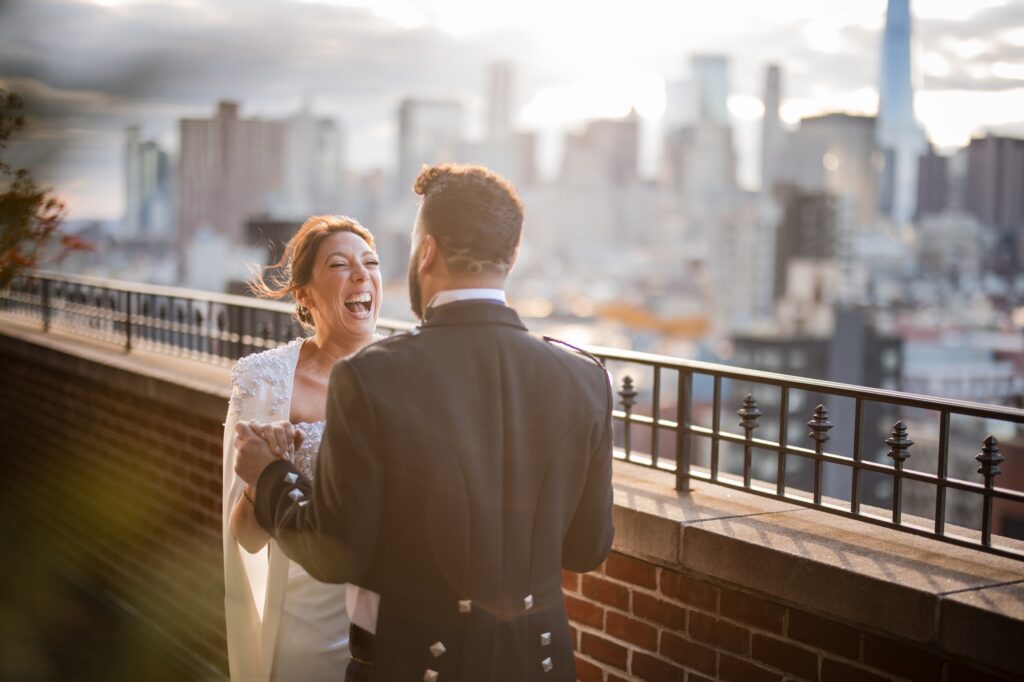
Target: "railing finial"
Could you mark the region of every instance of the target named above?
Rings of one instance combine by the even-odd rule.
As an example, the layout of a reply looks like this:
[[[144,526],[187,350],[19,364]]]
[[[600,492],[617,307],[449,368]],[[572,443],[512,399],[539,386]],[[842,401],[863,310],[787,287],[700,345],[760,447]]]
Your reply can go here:
[[[619,392],[621,399],[621,403],[625,411],[629,412],[636,403],[636,398],[638,394],[634,387],[633,379],[627,374],[622,381],[622,387]]]
[[[910,457],[909,448],[915,443],[908,436],[908,430],[903,421],[897,421],[892,428],[891,436],[884,442],[889,446],[888,457],[894,460],[894,466],[898,469],[902,468],[903,462]]]
[[[974,457],[980,464],[977,473],[984,475],[986,487],[991,487],[994,477],[1001,473],[999,466],[1006,459],[1000,455],[998,447],[998,441],[993,435],[989,435],[983,442],[982,450]]]
[[[835,426],[828,420],[828,411],[823,404],[819,404],[815,409],[813,417],[806,424],[811,430],[808,435],[819,446],[830,440],[831,437],[828,432]]]
[[[736,412],[741,418],[738,424],[746,431],[749,437],[750,432],[758,427],[758,419],[763,413],[758,409],[758,405],[752,394],[748,393],[745,397],[741,408]]]

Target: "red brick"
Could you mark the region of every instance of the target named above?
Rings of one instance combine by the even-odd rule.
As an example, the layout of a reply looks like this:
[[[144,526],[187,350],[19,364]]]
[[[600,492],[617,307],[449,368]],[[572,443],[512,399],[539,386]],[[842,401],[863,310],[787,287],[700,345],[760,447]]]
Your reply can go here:
[[[691,671],[692,672],[688,672],[687,682],[717,682],[712,679]]]
[[[676,572],[663,569],[660,574],[660,592],[667,597],[712,612],[717,611],[718,588],[711,584]]]
[[[744,660],[739,659],[723,653],[720,657],[719,663],[718,678],[724,682],[781,682],[782,675],[766,669]]]
[[[710,648],[683,638],[664,630],[661,636],[660,653],[665,656],[687,667],[707,674],[714,675],[716,670],[716,652]]]
[[[880,676],[856,665],[831,659],[823,659],[821,669],[821,682],[886,682],[889,678]]]
[[[749,653],[750,641],[750,632],[744,628],[734,624],[700,612],[692,612],[689,617],[688,631],[691,638],[697,641],[709,644],[716,648],[744,655]]]
[[[562,573],[562,584],[563,590],[574,592],[578,592],[579,588],[579,574],[571,571],[563,570]]]
[[[683,682],[685,677],[685,670],[655,657],[639,652],[634,652],[631,667],[633,678],[653,682]]]
[[[589,601],[568,595],[563,596],[569,619],[575,623],[599,629],[603,629],[604,625],[604,609],[597,605]]]
[[[581,652],[603,663],[614,666],[626,671],[627,649],[623,646],[588,632],[581,632]]]
[[[570,629],[571,641],[572,641],[574,650],[578,650],[579,643],[578,634],[578,629],[575,627],[570,625]]]
[[[657,631],[654,627],[624,615],[611,611],[607,613],[605,630],[606,634],[650,651],[657,651],[658,641]]]
[[[751,649],[753,659],[761,661],[779,669],[798,675],[807,679],[816,679],[818,670],[818,657],[816,653],[779,639],[759,634],[753,634]]]
[[[577,656],[575,662],[576,678],[578,682],[603,682],[604,676],[604,670],[595,664],[581,657]]]
[[[629,609],[629,590],[625,587],[587,573],[582,578],[582,592],[584,596],[625,611]]]
[[[638,592],[633,594],[632,610],[635,616],[649,620],[654,621],[676,631],[683,631],[686,627],[687,610],[669,602]]]
[[[971,666],[953,662],[948,663],[948,682],[1006,682],[1014,678],[1007,676],[1005,677],[991,673],[982,671]]]
[[[782,606],[739,592],[723,588],[721,595],[720,613],[724,617],[734,620],[765,630],[782,634],[785,610]]]
[[[621,677],[613,673],[608,673],[607,677],[606,682],[632,682],[626,678]]]
[[[787,628],[787,636],[791,639],[810,645],[853,660],[858,660],[860,647],[860,634],[856,629],[836,623],[833,621],[793,609],[790,609]]]
[[[657,583],[656,566],[618,553],[612,553],[608,558],[604,566],[604,573],[609,577],[652,590],[656,589]]]
[[[939,658],[915,648],[886,639],[865,634],[864,643],[864,662],[873,667],[917,681],[925,682],[941,679],[943,664]]]

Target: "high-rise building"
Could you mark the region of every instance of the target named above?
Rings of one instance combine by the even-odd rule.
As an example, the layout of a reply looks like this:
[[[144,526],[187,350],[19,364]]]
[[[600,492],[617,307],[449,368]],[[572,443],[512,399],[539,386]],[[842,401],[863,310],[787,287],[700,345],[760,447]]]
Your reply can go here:
[[[1024,224],[1024,140],[986,134],[985,138],[972,139],[967,149],[966,209],[986,225],[1003,229],[1020,229]]]
[[[967,160],[965,208],[986,226],[995,229],[997,241],[992,252],[991,267],[993,271],[1008,276],[1018,275],[1024,268],[1024,181],[1024,140],[990,135],[980,139],[973,139],[967,149]]]
[[[729,93],[728,60],[724,55],[693,55],[691,62],[692,79],[697,108],[697,122],[722,126],[729,126],[727,102]]]
[[[927,216],[941,213],[950,207],[949,158],[944,156],[936,154],[933,148],[929,147],[928,152],[919,158],[918,177],[918,185],[915,216],[915,222]]]
[[[765,110],[762,122],[761,157],[761,182],[762,192],[771,195],[782,171],[786,131],[782,128],[780,116],[781,92],[781,71],[779,66],[773,64],[768,67],[765,75],[764,104]]]
[[[582,132],[568,136],[563,163],[562,179],[569,183],[624,186],[636,181],[638,173],[639,133],[639,116],[634,109],[625,118],[590,121]]]
[[[291,217],[311,214],[344,212],[340,207],[342,195],[344,142],[342,129],[332,120],[313,116],[308,105],[286,120],[285,165],[285,202],[275,213]]]
[[[125,211],[122,223],[121,236],[130,240],[148,240],[169,238],[171,211],[170,189],[171,175],[169,155],[153,141],[141,141],[137,125],[126,128],[124,151]]]
[[[811,154],[795,155],[794,158],[805,158],[807,165],[795,177],[804,179],[803,188],[812,191],[822,189],[837,197],[848,197],[855,210],[854,218],[858,226],[870,225],[877,218],[876,175],[874,141],[876,121],[874,117],[858,116],[846,114],[829,114],[802,119],[796,134],[791,137],[792,145],[801,147]],[[821,182],[806,182],[815,175],[819,175]],[[852,229],[856,225],[846,225]]]
[[[897,223],[909,223],[914,216],[917,190],[918,159],[926,150],[926,139],[916,119],[914,111],[914,93],[911,78],[911,46],[912,24],[909,0],[888,0],[886,24],[882,46],[881,65],[879,81],[879,111],[876,129],[876,142],[885,160],[881,181],[879,205],[882,211]]]
[[[399,158],[397,182],[399,192],[408,192],[423,164],[432,164],[456,161],[459,145],[464,136],[464,112],[462,103],[451,100],[431,100],[407,98],[401,102],[399,112]]]
[[[502,141],[508,138],[513,131],[513,118],[515,103],[514,78],[514,70],[512,64],[504,61],[491,63],[488,69],[486,102],[487,110],[487,123],[486,130],[487,138],[493,141]]]
[[[286,127],[285,122],[239,118],[237,102],[219,102],[217,114],[211,119],[190,118],[180,120],[179,208],[179,241],[183,247],[201,230],[211,230],[224,236],[232,243],[244,243],[244,224],[249,217],[266,212],[284,193]]]
[[[836,257],[837,223],[836,200],[831,194],[819,192],[809,192],[790,186],[780,186],[776,193],[783,207],[776,234],[776,259],[774,291],[778,299],[789,293],[787,289],[790,262],[798,260],[813,261],[830,261]]]

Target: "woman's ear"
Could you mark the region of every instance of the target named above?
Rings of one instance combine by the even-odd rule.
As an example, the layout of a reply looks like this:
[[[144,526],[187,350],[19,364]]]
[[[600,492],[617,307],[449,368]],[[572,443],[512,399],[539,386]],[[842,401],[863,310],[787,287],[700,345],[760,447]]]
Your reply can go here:
[[[294,291],[294,297],[297,304],[309,310],[311,300],[305,288],[300,288]]]

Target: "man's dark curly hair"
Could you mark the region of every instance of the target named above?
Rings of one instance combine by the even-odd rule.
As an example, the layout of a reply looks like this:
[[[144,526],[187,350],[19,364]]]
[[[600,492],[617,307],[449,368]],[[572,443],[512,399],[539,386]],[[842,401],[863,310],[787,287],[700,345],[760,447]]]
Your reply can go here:
[[[510,182],[485,167],[455,164],[442,164],[434,166],[424,166],[414,184],[414,191],[422,197],[421,218],[427,233],[433,235],[438,242],[441,254],[450,271],[460,274],[509,274],[522,230],[523,206],[515,188]]]

